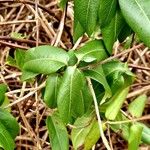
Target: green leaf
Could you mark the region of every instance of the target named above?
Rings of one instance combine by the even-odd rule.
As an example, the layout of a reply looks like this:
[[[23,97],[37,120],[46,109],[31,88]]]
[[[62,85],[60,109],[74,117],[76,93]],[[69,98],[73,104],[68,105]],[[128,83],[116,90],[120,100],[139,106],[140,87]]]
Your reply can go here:
[[[105,90],[105,93],[102,104],[104,102],[106,98],[110,98],[111,96],[111,90],[109,86],[105,77],[105,74],[104,74],[102,66],[98,66],[97,68],[91,70],[87,70],[83,73],[87,76],[88,76],[94,80],[98,82],[103,86]]]
[[[73,38],[74,44],[85,32],[85,30],[81,25],[77,17],[77,13],[74,13],[74,21],[73,30],[74,30],[73,34]],[[74,8],[75,8],[75,7],[74,6]],[[74,11],[75,11],[75,10],[74,9]]]
[[[1,122],[0,123],[0,148],[3,148],[5,150],[14,150],[15,146],[15,144],[11,136],[8,132],[7,130]]]
[[[102,66],[106,77],[109,85],[110,85],[112,92],[112,94],[115,94],[118,90],[119,89],[124,88],[122,87],[126,87],[132,84],[134,80],[134,75],[129,69],[127,64],[125,63],[124,63],[117,61],[111,61],[103,65]]]
[[[15,54],[16,66],[17,64],[18,68],[22,70],[24,64],[25,58],[25,57],[26,52],[25,51],[20,49],[16,49]]]
[[[5,94],[7,90],[7,85],[3,84],[0,84],[0,107],[3,103],[5,98]]]
[[[110,83],[113,94],[117,91],[118,91],[118,89],[124,86],[125,80],[125,79],[123,75],[120,71],[116,71],[107,77],[109,80],[110,81],[112,81],[108,83]]]
[[[0,123],[2,123],[6,128],[9,133],[13,139],[16,137],[19,132],[19,125],[14,117],[6,110],[0,108]]]
[[[69,57],[68,65],[70,66],[74,66],[77,62],[78,61],[76,56],[74,50],[70,50],[68,53]]]
[[[150,1],[148,0],[119,0],[119,4],[123,15],[127,22],[133,30],[135,32],[136,32],[139,37],[146,45],[150,47],[150,40],[149,42],[150,36],[150,8]]]
[[[92,96],[89,88],[87,83],[86,81],[81,92],[81,95],[83,99],[82,101],[84,101],[84,109],[86,113],[90,108],[91,108],[93,100],[93,97]]]
[[[95,61],[99,61],[103,60],[108,57],[108,56],[104,47],[103,44],[102,40],[95,40],[91,41],[85,44],[85,45],[75,52],[76,57],[77,55],[78,61],[82,61],[90,63],[91,62]]]
[[[31,72],[39,74],[47,74],[54,73],[62,67],[67,65],[69,58],[68,54],[62,49],[50,46],[44,45],[46,46],[41,46],[33,48],[32,48],[26,52],[25,61],[23,68],[24,71]]]
[[[134,75],[129,69],[127,63],[123,63],[117,60],[113,60],[115,61],[111,61],[106,63],[102,65],[105,75],[106,76],[110,75],[111,73],[118,72],[125,73],[125,74],[130,76],[134,76]]]
[[[105,115],[107,119],[112,120],[114,120],[116,117],[119,111],[122,106],[122,105],[125,100],[129,90],[129,87],[128,87],[124,89],[122,89],[117,91],[115,95],[109,100],[110,102],[107,108],[106,109]]]
[[[80,23],[74,15],[74,30],[73,39],[74,43],[85,33],[85,29],[82,27]]]
[[[11,38],[19,39],[23,39],[27,36],[20,34],[22,33],[12,32],[10,36],[11,36]]]
[[[96,120],[92,122],[92,126],[88,134],[85,139],[84,148],[85,150],[89,150],[96,144],[100,137],[100,134],[98,122],[97,120]],[[103,130],[105,130],[104,128]]]
[[[60,77],[58,74],[52,74],[50,75],[49,75],[47,80],[46,81],[46,86],[44,96],[44,101],[47,105],[47,106],[51,108],[55,108],[57,104],[57,98],[58,90],[61,78]]]
[[[129,137],[131,123],[120,123],[116,124],[110,124],[111,129],[115,132],[119,134],[119,132],[121,136],[127,141]],[[124,121],[129,120],[120,112],[119,112],[115,119],[115,121]]]
[[[142,135],[141,139],[144,144],[146,144],[150,145],[150,128],[145,125],[145,124],[137,122],[136,124],[140,125],[143,129],[142,131]]]
[[[93,113],[88,113],[86,114],[80,118],[77,119],[74,124],[75,128],[72,129],[71,136],[72,141],[73,145],[73,148],[76,150],[81,148],[86,150],[90,150],[95,143],[96,145],[96,143],[100,137],[99,126],[98,128],[98,123]]]
[[[74,0],[74,9],[75,17],[77,17],[77,19],[80,23],[81,25],[85,30],[88,35],[91,36],[91,35],[94,31],[95,30],[98,18],[98,14],[99,0]]]
[[[108,50],[109,54],[113,54],[112,53],[113,46],[117,39],[120,32],[121,32],[122,28],[125,23],[125,21],[120,11],[118,9],[115,15],[110,23],[104,27],[101,28],[102,36],[103,36],[103,40],[107,50]]]
[[[118,36],[118,39],[121,44],[126,38],[132,34],[132,30],[128,24],[126,23],[125,23],[122,28]]]
[[[128,38],[122,43],[122,46],[124,49],[129,49],[131,47],[131,44],[133,42],[133,35],[132,34],[128,36]],[[136,43],[138,43],[135,39]],[[118,37],[118,38],[120,38]],[[120,41],[120,42],[122,42]],[[132,31],[133,32],[133,31]],[[121,35],[122,36],[122,35]],[[120,39],[119,39],[120,40]]]
[[[137,118],[142,116],[142,114],[144,110],[145,105],[147,100],[147,96],[144,94],[142,95],[141,95],[134,100],[129,104],[128,109],[129,113],[134,117],[138,117]]]
[[[6,64],[8,64],[8,65],[13,67],[17,67],[16,60],[12,57],[9,55],[8,55]]]
[[[65,126],[57,115],[54,115],[50,117],[47,117],[46,124],[48,129],[50,141],[51,142],[52,150],[68,150],[69,148],[69,139],[66,127]]]
[[[66,4],[68,1],[69,0],[58,0],[59,6],[64,9],[66,5]]]
[[[130,128],[130,133],[128,141],[128,150],[138,150],[138,149],[141,139],[143,127],[137,124],[133,124]]]
[[[118,124],[110,124],[111,129],[115,132],[117,133],[121,133],[120,134],[126,141],[128,141],[130,132],[130,129],[131,123],[122,123]],[[150,128],[148,128],[145,124],[137,122],[135,123],[137,124],[143,128],[142,133],[141,139],[144,144],[150,144]],[[116,121],[127,121],[130,119],[128,119],[120,112],[119,112],[115,120]]]
[[[98,82],[94,80],[92,80],[91,79],[92,83],[94,90],[97,100],[98,104],[102,105],[100,104],[103,103],[103,102],[105,99],[104,98],[106,97],[103,97],[107,94],[105,94],[105,90],[103,86],[103,85]],[[101,103],[100,103],[100,102],[101,102]]]
[[[86,137],[92,127],[92,124],[94,117],[93,113],[89,114],[90,113],[86,114],[83,116],[77,119],[74,124],[75,128],[73,128],[71,134],[71,138],[73,145],[73,146],[75,150],[81,147],[84,143]]]
[[[9,107],[6,109],[6,106],[10,104],[10,101],[8,97],[6,96],[5,96],[3,104],[0,106],[1,108],[6,110],[9,112],[11,112],[11,107]]]
[[[117,0],[100,0],[99,13],[99,18],[101,27],[103,27],[110,23],[111,21],[114,17],[116,13],[117,5]]]
[[[33,78],[39,74],[37,73],[31,72],[24,70],[23,69],[21,79],[22,81],[26,81]]]
[[[59,89],[58,94],[57,103],[59,112],[62,119],[65,123],[68,123],[70,120],[72,115],[73,116],[78,117],[84,113],[84,103],[82,98],[81,91],[83,87],[85,80],[84,82],[83,74],[75,67],[77,66],[71,66],[67,68],[63,77],[62,82]]]

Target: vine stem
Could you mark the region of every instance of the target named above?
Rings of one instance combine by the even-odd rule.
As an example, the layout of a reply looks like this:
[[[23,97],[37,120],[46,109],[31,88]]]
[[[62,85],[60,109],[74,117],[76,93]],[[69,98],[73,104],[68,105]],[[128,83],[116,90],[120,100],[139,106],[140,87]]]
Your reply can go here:
[[[130,120],[118,121],[106,121],[105,124],[115,125],[118,124],[116,125],[120,124],[123,124],[136,122],[140,121],[149,120],[150,119],[150,115],[148,115],[138,118]]]
[[[87,78],[88,83],[89,87],[90,90],[94,101],[95,108],[96,114],[98,121],[99,128],[101,137],[104,144],[107,149],[107,150],[111,150],[111,149],[107,140],[104,134],[103,130],[102,123],[99,111],[97,100],[94,90],[92,85],[91,80],[90,78]]]

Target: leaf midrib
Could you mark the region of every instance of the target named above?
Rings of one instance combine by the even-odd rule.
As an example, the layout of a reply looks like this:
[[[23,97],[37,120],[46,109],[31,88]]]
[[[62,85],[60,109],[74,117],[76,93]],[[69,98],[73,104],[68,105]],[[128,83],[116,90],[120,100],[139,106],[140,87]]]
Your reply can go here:
[[[55,80],[55,99],[57,97],[57,93],[58,85],[58,74]]]
[[[114,25],[114,42],[116,40],[116,36],[117,28],[117,20],[118,14],[116,13],[115,18],[114,22],[115,20]]]
[[[69,107],[69,113],[71,116],[71,112],[72,100],[72,93],[71,95],[72,91],[72,81],[73,83],[72,79],[73,81],[73,76],[74,74],[71,75],[70,87],[69,90],[70,88],[69,93],[69,102],[70,100]]]
[[[74,142],[76,142],[78,137],[80,134],[80,132],[81,134],[84,129],[85,128],[82,128],[75,137],[74,140]]]
[[[135,1],[137,5],[140,9],[144,15],[147,20],[148,20],[148,21],[150,25],[150,20],[141,6],[138,2],[137,0],[135,0]]]
[[[92,50],[88,52],[83,54],[78,54],[82,57],[78,58],[81,60],[89,54],[97,51],[100,51],[102,49],[94,49],[96,50]]]
[[[61,148],[61,144],[59,140],[59,133],[58,135],[57,130],[54,123],[53,119],[51,117],[55,131],[56,134],[58,139],[59,145],[59,147],[62,149],[60,150],[64,150]]]
[[[108,17],[110,14],[113,4],[115,0],[113,0],[111,4],[111,6],[108,14],[106,18],[106,22],[105,20],[106,23],[108,19]]]
[[[107,76],[112,73],[116,71],[126,71],[126,69],[117,68],[112,71],[104,75],[106,75]]]
[[[88,16],[89,12],[89,9],[91,1],[92,0],[89,0],[87,8],[86,19],[86,27],[88,24],[88,18],[89,14]]]
[[[28,63],[35,61],[45,60],[49,61],[47,60],[57,62],[64,64],[68,64],[62,61],[59,61],[54,59],[48,58],[39,58],[37,59],[30,60],[26,62],[25,63],[25,64]]]

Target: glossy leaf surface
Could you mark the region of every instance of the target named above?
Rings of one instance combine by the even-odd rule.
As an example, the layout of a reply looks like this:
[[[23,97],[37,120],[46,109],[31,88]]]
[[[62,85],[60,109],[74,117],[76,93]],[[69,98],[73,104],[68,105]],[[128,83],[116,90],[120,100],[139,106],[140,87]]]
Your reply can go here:
[[[110,23],[114,16],[115,16],[117,7],[117,0],[106,0],[108,1],[104,0],[100,0],[99,13],[98,11],[99,15],[99,18],[101,27],[103,27]]]
[[[24,64],[25,58],[26,51],[25,53],[25,51],[20,49],[16,49],[15,54],[15,58],[17,67],[22,70]]]
[[[130,131],[130,129],[131,123],[120,123],[116,124],[110,124],[111,129],[115,132],[119,134],[127,141],[129,137]],[[120,112],[119,112],[115,119],[115,121],[124,121],[129,120]]]
[[[78,61],[83,61],[89,63],[95,61],[99,61],[103,60],[108,57],[107,52],[106,54],[106,49],[104,48],[102,40],[95,40],[91,41],[87,43],[82,47],[75,52],[76,57],[77,55]]]
[[[57,115],[53,115],[53,116],[47,118],[46,123],[48,129],[51,145],[53,150],[68,150],[69,148],[69,140],[67,130],[65,126]]]
[[[65,123],[68,123],[71,118],[71,116],[77,116],[75,117],[82,115],[84,112],[84,104],[83,100],[81,96],[81,91],[83,87],[84,84],[83,75],[75,66],[71,66],[69,67],[68,67],[62,79],[62,82],[59,89],[57,101],[58,108],[60,115],[62,119]]]
[[[13,139],[16,137],[19,132],[19,123],[18,125],[17,121],[7,110],[3,109],[0,108],[0,121],[6,128],[9,133]]]
[[[60,83],[61,77],[57,74],[52,74],[50,75],[49,75],[46,82],[46,86],[44,96],[44,101],[47,105],[47,106],[51,108],[55,108],[57,104],[57,96]]]
[[[143,127],[137,124],[133,124],[130,128],[130,133],[128,141],[128,150],[137,150],[139,146],[141,139]]]
[[[4,84],[0,84],[0,104],[1,106],[4,101],[5,97],[5,93],[7,90],[7,86]]]
[[[98,12],[99,4],[99,0],[74,0],[74,9],[75,17],[77,17],[77,19],[80,23],[83,28],[85,29],[86,33],[90,36],[94,31],[95,30],[98,18]]]
[[[134,75],[129,69],[127,65],[127,64],[117,61],[111,61],[107,63],[103,65],[102,64],[104,72],[107,79],[107,80],[112,92],[112,94],[115,94],[119,89],[124,88],[131,85],[133,83],[134,79]]]
[[[107,108],[105,114],[106,118],[110,120],[114,120],[116,117],[119,111],[122,106],[122,105],[125,100],[129,90],[129,87],[126,88],[122,90],[118,90],[118,92],[116,92],[116,94],[110,99],[110,103]]]
[[[141,117],[144,110],[145,105],[146,103],[147,97],[144,93],[143,95],[141,95],[134,100],[129,104],[128,109],[129,113],[134,117],[138,117],[137,118]]]
[[[87,115],[85,115],[80,118],[79,118],[75,121],[74,126],[75,126],[77,127],[73,129],[71,133],[71,137],[73,144],[74,149],[76,150],[80,148],[87,150],[90,150],[95,143],[97,142],[100,137],[100,134],[97,120],[96,119],[93,115],[95,114],[92,113]]]
[[[23,68],[23,70],[28,71],[26,72],[31,72],[41,74],[39,73],[46,74],[54,73],[62,67],[66,65],[69,59],[69,57],[67,53],[62,49],[50,46],[48,46],[44,45],[46,46],[41,46],[33,48],[32,48],[26,52],[25,61]]]
[[[74,13],[74,26],[73,27],[74,31],[73,36],[74,44],[85,32],[85,30],[81,25],[79,21],[76,13]]]
[[[150,145],[150,128],[144,124],[142,123],[138,123],[140,122],[136,123],[141,126],[143,128],[142,132],[142,136],[141,139],[143,143]]]
[[[119,0],[119,2],[121,10],[122,13],[127,22],[133,30],[135,32],[136,32],[139,37],[146,45],[150,47],[150,30],[150,1],[148,0]]]
[[[85,75],[100,83],[104,88],[105,89],[104,102],[106,98],[110,98],[111,96],[111,90],[109,86],[105,77],[105,74],[104,74],[102,66],[99,66],[94,69],[90,70],[86,70],[84,73]]]
[[[112,55],[112,51],[114,43],[117,41],[118,36],[120,33],[125,23],[125,21],[120,11],[118,9],[115,15],[111,21],[110,23],[103,27],[101,29],[102,34],[105,45],[110,55],[111,53]]]
[[[11,136],[7,130],[1,122],[0,123],[0,148],[4,149],[5,150],[14,150],[15,146],[15,144]]]

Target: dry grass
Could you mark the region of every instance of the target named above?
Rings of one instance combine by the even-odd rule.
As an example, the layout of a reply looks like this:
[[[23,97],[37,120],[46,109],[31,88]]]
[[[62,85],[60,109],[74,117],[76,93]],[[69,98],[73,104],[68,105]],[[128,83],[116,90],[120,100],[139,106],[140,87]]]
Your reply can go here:
[[[22,83],[20,80],[21,72],[15,68],[7,65],[7,59],[8,55],[13,56],[15,48],[21,48],[25,50],[31,47],[46,44],[48,44],[61,47],[67,50],[72,48],[75,49],[83,43],[88,39],[86,36],[79,39],[79,40],[74,46],[72,41],[73,25],[73,6],[71,2],[69,2],[66,12],[61,11],[57,4],[57,0],[37,0],[33,1],[25,0],[0,0],[0,70],[0,83],[7,83],[9,87],[9,92],[8,90],[7,95],[11,101],[11,104],[6,107],[11,107],[12,113],[17,119],[20,125],[21,129],[19,134],[16,139],[17,150],[39,150],[41,149],[46,150],[50,150],[50,144],[48,140],[48,134],[45,125],[45,119],[52,111],[45,106],[42,100],[40,89],[44,87],[45,82],[43,77],[37,77],[41,84],[39,86],[36,80],[31,84],[24,82]],[[127,100],[124,105],[124,108],[128,107],[128,103],[134,98],[142,93],[147,93],[148,99],[143,116],[147,116],[150,112],[150,50],[141,44],[134,46],[138,43],[133,43],[132,48],[121,52],[122,47],[119,43],[115,46],[114,55],[111,59],[118,58],[125,63],[127,61],[131,70],[136,74],[136,81],[132,86]],[[117,135],[110,130],[110,131],[105,132],[114,150],[126,149],[126,142]],[[24,39],[16,39],[11,37],[11,32],[15,32],[22,33],[26,38]],[[100,140],[95,147],[102,150],[105,148],[101,140]],[[149,124],[150,117],[147,117],[145,122]],[[141,149],[148,149],[148,146],[143,146],[142,144]]]

